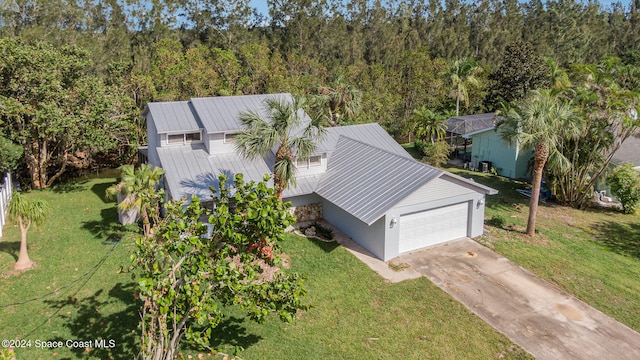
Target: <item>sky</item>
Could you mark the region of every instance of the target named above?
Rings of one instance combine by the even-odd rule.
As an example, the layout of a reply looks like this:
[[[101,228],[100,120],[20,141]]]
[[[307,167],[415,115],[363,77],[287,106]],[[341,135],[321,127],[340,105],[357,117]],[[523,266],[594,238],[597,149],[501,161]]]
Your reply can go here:
[[[268,15],[268,9],[267,5],[266,0],[250,0],[251,6],[255,8],[264,15]],[[625,8],[628,8],[632,0],[601,0],[599,1],[603,6],[603,8],[608,10],[613,3],[621,2]]]

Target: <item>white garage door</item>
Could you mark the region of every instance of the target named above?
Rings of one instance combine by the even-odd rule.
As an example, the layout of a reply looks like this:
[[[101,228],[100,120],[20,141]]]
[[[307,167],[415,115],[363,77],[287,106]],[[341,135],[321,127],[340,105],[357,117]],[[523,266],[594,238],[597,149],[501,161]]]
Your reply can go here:
[[[468,202],[461,203],[449,206],[401,216],[399,222],[399,252],[401,253],[413,250],[467,236],[468,214]]]

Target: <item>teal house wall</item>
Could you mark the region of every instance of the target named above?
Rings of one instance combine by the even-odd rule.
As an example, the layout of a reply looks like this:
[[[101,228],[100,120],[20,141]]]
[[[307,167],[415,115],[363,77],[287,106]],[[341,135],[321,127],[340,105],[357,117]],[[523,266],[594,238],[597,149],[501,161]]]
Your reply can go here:
[[[465,135],[472,140],[471,162],[477,167],[481,161],[490,161],[493,167],[497,170],[499,175],[516,179],[530,179],[530,174],[528,167],[529,160],[533,157],[531,149],[521,150],[516,146],[511,146],[502,139],[499,130],[497,131],[492,128]]]

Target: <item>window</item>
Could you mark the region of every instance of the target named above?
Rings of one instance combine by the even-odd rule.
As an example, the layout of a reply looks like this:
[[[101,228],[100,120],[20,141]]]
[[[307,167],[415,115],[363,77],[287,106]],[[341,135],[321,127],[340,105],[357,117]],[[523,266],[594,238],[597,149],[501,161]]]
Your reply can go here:
[[[309,166],[320,166],[321,164],[321,156],[319,155],[315,155],[317,156],[311,156],[309,159]]]
[[[186,142],[188,143],[193,142],[197,142],[201,141],[201,135],[198,131],[197,133],[189,133],[185,134]]]
[[[168,144],[182,144],[184,141],[184,134],[171,134],[173,135],[168,135]]]
[[[308,158],[302,159],[297,159],[296,162],[296,166],[299,168],[305,168],[319,166],[321,165],[321,161],[322,157],[321,155],[315,155]]]
[[[297,159],[296,162],[296,167],[302,168],[306,168],[308,163],[307,159]]]
[[[225,133],[225,137],[224,142],[227,143],[235,143],[238,135],[238,133]]]

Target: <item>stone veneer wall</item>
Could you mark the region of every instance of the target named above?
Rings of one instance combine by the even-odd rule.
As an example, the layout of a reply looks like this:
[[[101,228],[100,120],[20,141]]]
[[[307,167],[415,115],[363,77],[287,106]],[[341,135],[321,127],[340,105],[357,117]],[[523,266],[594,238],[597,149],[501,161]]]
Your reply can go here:
[[[322,219],[322,202],[317,202],[319,203],[314,203],[292,207],[289,209],[290,213],[296,217],[296,221],[299,222]]]

